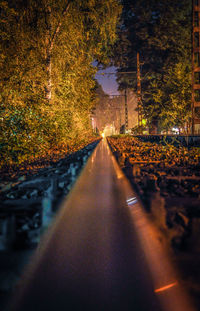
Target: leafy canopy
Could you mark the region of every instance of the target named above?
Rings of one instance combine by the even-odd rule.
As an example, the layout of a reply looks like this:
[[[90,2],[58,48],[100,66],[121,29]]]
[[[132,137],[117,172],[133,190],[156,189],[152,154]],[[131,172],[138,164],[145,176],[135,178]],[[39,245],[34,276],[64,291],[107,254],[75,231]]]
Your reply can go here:
[[[94,104],[94,88],[95,84],[94,77],[96,70],[91,64],[95,59],[104,63],[108,63],[112,47],[116,39],[116,26],[118,22],[121,8],[117,0],[88,0],[84,1],[78,0],[71,1],[57,0],[6,0],[0,2],[0,138],[1,164],[27,160],[30,155],[40,155],[55,147],[59,149],[59,145],[78,143],[91,135],[90,112]],[[51,99],[47,101],[46,92],[48,84],[51,88]]]

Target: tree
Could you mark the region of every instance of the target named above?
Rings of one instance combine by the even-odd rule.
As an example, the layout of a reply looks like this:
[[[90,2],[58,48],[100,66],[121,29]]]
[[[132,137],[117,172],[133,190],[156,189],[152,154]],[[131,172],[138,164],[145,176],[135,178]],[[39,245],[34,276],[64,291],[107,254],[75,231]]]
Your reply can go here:
[[[0,87],[1,95],[0,99],[1,125],[0,131],[1,139],[0,147],[5,160],[24,160],[31,154],[39,154],[60,144],[77,142],[87,138],[91,133],[89,117],[91,109],[94,103],[94,75],[96,70],[92,65],[94,59],[104,63],[108,62],[112,46],[116,39],[116,25],[119,19],[120,7],[117,0],[102,1],[92,0],[80,1],[31,0],[23,1],[6,0],[0,2],[0,34],[1,38],[0,47]]]
[[[190,62],[186,63],[182,61],[173,66],[169,68],[167,73],[164,76],[164,85],[160,88],[155,84],[153,95],[154,102],[161,106],[159,123],[160,127],[168,131],[170,128],[175,127],[179,128],[179,132],[183,132],[186,134],[188,134],[191,115],[190,111],[191,103],[191,66]]]
[[[142,87],[144,111],[149,123],[158,120],[162,128],[163,115],[169,109],[168,117],[171,114],[170,110],[175,99],[180,109],[183,102],[187,102],[186,117],[189,118],[190,96],[189,97],[191,81],[189,78],[186,82],[183,74],[178,74],[177,68],[182,64],[188,64],[185,68],[187,78],[192,70],[190,65],[191,59],[191,0],[175,1],[170,0],[168,1],[163,0],[159,1],[154,0],[150,1],[143,0],[137,1],[122,0],[123,6],[123,11],[121,25],[119,28],[119,39],[116,45],[114,57],[115,65],[119,66],[119,71],[125,71],[136,70],[136,55],[139,51],[141,60]],[[121,88],[127,86],[136,90],[136,79],[130,80],[129,76],[123,76],[119,75],[118,79]],[[178,79],[179,90],[172,85],[170,87],[172,93],[170,98],[166,93],[167,92],[166,81],[168,81],[168,89],[172,76],[173,80]],[[175,73],[176,77],[173,76],[174,69],[177,70]],[[181,87],[187,88],[187,93]],[[176,118],[174,114],[174,126]],[[162,96],[158,95],[161,91]],[[182,101],[178,100],[181,96]],[[164,101],[167,98],[168,103]]]

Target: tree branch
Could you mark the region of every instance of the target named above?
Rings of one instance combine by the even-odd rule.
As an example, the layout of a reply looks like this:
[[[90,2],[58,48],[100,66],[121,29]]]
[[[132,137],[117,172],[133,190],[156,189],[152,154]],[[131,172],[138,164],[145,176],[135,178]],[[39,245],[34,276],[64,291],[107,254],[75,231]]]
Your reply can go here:
[[[54,43],[57,36],[59,32],[62,25],[62,22],[60,21],[57,26],[52,36],[52,39],[50,41],[50,50],[54,49],[53,48]],[[70,2],[68,2],[68,3],[64,9],[62,13],[62,17],[64,17],[66,14],[69,8]]]

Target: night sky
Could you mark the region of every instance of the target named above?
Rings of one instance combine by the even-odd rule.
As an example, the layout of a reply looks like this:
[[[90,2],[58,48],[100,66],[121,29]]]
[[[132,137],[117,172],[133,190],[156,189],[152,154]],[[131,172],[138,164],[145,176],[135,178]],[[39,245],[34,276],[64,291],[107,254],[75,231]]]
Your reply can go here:
[[[102,73],[111,73],[116,72],[116,67],[113,66],[106,69],[100,70],[99,70],[95,77],[102,86],[104,92],[110,95],[114,95],[119,94],[117,90],[118,86],[117,82],[116,81],[116,76],[112,74],[113,75],[99,75]]]

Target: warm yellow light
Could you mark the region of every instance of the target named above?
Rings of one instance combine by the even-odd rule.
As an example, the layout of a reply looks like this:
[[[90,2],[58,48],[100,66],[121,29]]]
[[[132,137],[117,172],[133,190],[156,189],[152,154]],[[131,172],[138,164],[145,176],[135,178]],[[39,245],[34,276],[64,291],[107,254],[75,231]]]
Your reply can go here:
[[[146,119],[142,119],[142,125],[144,125],[145,126],[147,122],[147,120]]]
[[[105,136],[105,134],[103,133],[101,135],[103,139]]]

